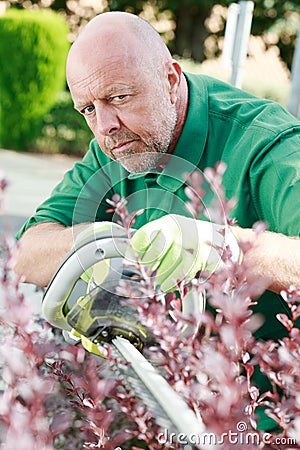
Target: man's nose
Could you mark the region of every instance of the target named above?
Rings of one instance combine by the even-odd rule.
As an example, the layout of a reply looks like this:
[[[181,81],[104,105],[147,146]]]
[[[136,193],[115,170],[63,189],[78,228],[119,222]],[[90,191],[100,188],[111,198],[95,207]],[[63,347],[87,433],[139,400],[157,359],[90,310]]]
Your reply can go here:
[[[95,105],[96,111],[97,125],[96,123],[98,133],[104,136],[108,136],[112,134],[120,129],[120,121],[117,113],[114,107],[110,105],[97,104]]]

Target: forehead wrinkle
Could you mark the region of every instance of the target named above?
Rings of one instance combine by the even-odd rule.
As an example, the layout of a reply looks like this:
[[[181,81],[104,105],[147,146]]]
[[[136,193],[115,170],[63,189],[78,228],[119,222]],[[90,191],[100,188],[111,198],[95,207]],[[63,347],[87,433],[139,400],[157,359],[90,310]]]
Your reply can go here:
[[[76,80],[76,68],[75,70],[75,74],[69,76],[69,85],[71,92],[73,91],[74,99],[73,99],[77,109],[96,98],[104,98],[108,97],[122,89],[130,89],[132,93],[137,93],[137,87],[135,84],[136,78],[132,72],[130,76],[127,75],[126,66],[132,69],[133,65],[128,63],[127,60],[120,71],[120,61],[116,59],[105,64],[103,69],[103,64],[87,75]],[[141,62],[135,55],[132,59],[136,60],[138,64],[134,64],[137,68],[141,68]],[[138,76],[142,76],[140,72]],[[116,70],[116,76],[115,73],[115,68]]]
[[[98,86],[96,85],[92,86],[93,82],[98,79],[95,76],[92,81],[89,83],[84,84],[83,89],[84,87],[82,94],[78,94],[77,101],[75,100],[74,102],[77,109],[84,106],[88,103],[92,101],[97,99],[106,98],[118,93],[119,94],[126,91],[128,94],[128,89],[131,94],[137,94],[138,90],[131,81],[126,83],[119,81],[115,81],[113,85],[104,87],[100,96],[97,90]],[[80,86],[80,82],[78,82],[76,87]]]
[[[108,86],[103,87],[104,92],[105,90],[105,95],[109,95],[111,93],[115,93],[118,89],[123,88],[127,88],[134,89],[134,85],[130,79],[128,80],[115,79],[110,81],[111,84],[106,85]],[[98,86],[99,84],[94,85],[94,82],[99,80],[99,78],[98,74],[102,70],[98,69],[91,75],[81,79],[74,83],[72,83],[72,86],[78,88],[88,88],[92,93],[93,88]]]
[[[94,100],[94,97],[90,88],[90,86],[86,86],[87,92],[82,94],[82,95],[77,97],[77,99],[75,98],[73,99],[75,108],[78,109],[83,108],[88,103]]]
[[[99,78],[99,74],[101,71],[102,70],[98,68],[93,72],[84,77],[79,79],[78,81],[74,81],[70,80],[70,84],[75,87],[80,87],[83,85],[85,85],[85,82],[89,80],[90,82],[91,83],[98,79]]]
[[[88,80],[92,83],[96,79],[102,74],[107,77],[109,73],[116,68],[119,72],[122,64],[123,74],[127,67],[132,68],[135,66],[140,69],[144,59],[137,55],[133,55],[129,53],[123,53],[120,55],[115,55],[113,60],[101,64],[105,67],[97,67],[94,71],[90,72],[86,69],[87,75],[84,75],[77,80],[78,76],[76,76],[76,68],[75,71],[75,75],[69,70],[69,84],[72,84],[74,86],[80,86]],[[91,65],[93,64],[87,62],[83,62],[82,66]],[[76,61],[75,67],[79,65],[81,67],[80,61]],[[99,56],[100,63],[102,62],[102,58]]]

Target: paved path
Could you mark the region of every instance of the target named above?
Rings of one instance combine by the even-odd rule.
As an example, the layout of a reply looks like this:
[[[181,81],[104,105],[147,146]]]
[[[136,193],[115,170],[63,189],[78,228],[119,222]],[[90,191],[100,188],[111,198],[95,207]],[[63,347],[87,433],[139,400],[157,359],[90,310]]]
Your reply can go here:
[[[0,175],[4,175],[9,184],[5,192],[4,208],[1,208],[0,215],[0,233],[5,232],[9,234],[14,234],[21,226],[29,216],[33,214],[36,208],[50,193],[53,188],[60,180],[65,172],[73,166],[75,158],[58,155],[42,155],[9,151],[0,149]],[[22,283],[21,290],[25,293],[25,297],[35,304],[37,309],[40,308],[42,292],[36,292],[35,286]]]
[[[71,168],[75,161],[75,158],[62,155],[42,155],[27,153],[23,153],[5,150],[0,150],[0,170],[4,175],[9,183],[5,193],[4,217],[0,221],[0,230],[9,227],[13,232],[17,230],[31,214],[33,214],[36,208],[44,199],[48,197],[51,191],[61,178],[66,171]]]

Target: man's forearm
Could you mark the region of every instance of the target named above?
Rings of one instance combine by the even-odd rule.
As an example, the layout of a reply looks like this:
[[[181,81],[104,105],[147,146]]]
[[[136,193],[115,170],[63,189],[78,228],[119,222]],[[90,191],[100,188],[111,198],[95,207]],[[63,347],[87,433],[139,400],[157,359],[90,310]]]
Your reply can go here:
[[[267,279],[269,289],[278,293],[282,290],[288,288],[292,285],[300,287],[300,238],[294,238],[267,231],[257,235],[253,230],[233,226],[233,232],[241,244],[249,243],[251,248],[244,256],[248,269],[248,278],[250,282],[259,278]],[[45,222],[32,227],[27,230],[19,241],[19,247],[16,258],[15,272],[27,282],[36,284],[40,286],[46,286],[65,256],[72,248],[76,237],[88,224],[80,224],[69,228],[57,223]]]
[[[74,243],[74,237],[88,224],[82,224],[71,227],[66,227],[57,223],[45,222],[31,227],[24,233],[19,242],[19,246],[16,257],[15,271],[17,275],[23,277],[24,282],[32,283],[41,286],[46,286],[49,282],[52,276],[65,256],[71,249]]]
[[[233,230],[235,235],[240,243],[250,243],[251,249],[245,253],[245,261],[249,269],[248,277],[249,281],[259,278],[265,278],[268,282],[268,289],[278,293],[282,290],[289,288],[292,285],[300,288],[300,238],[296,237],[290,237],[280,234],[267,231],[261,233],[257,235],[253,230],[234,227]]]

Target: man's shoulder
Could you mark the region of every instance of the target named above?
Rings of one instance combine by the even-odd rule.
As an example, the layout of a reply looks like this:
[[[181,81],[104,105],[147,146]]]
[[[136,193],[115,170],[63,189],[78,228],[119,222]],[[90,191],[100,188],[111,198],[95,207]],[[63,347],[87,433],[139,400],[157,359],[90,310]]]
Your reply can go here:
[[[187,79],[191,94],[196,95],[204,91],[206,95],[209,106],[217,106],[227,108],[232,104],[238,105],[240,104],[251,109],[255,105],[267,106],[271,105],[277,108],[284,110],[284,108],[276,102],[266,98],[259,97],[243,89],[240,89],[227,82],[221,80],[208,75],[185,73]]]
[[[227,121],[238,124],[243,127],[260,129],[273,134],[280,134],[291,129],[300,130],[300,121],[293,116],[281,105],[274,101],[256,96],[244,90],[236,88],[230,84],[207,75],[191,74],[186,74],[190,88],[193,97],[202,92],[202,101],[206,101],[208,110],[209,117],[214,121],[220,119],[222,122]]]

